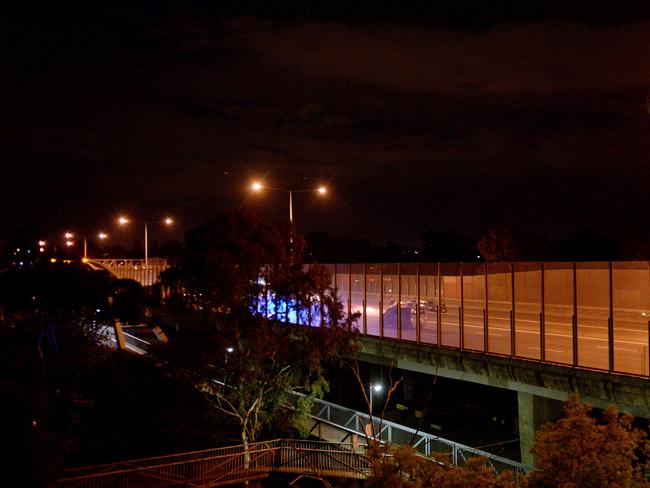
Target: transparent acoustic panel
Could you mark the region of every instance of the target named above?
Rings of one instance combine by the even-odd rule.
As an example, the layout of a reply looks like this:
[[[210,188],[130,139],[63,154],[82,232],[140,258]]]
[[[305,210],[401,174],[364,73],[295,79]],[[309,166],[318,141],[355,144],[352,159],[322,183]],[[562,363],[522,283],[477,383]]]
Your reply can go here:
[[[407,308],[399,306],[399,287],[398,264],[384,264],[382,281],[383,283],[383,300],[382,304],[383,324],[383,337],[390,338],[398,338],[398,330],[400,326],[408,327],[410,318]],[[401,316],[401,325],[399,318]]]
[[[609,264],[605,262],[593,262],[591,263],[576,263],[576,272],[577,315],[578,333],[578,365],[586,367],[606,370],[609,369],[609,346],[608,331],[610,310],[609,309]]]
[[[441,338],[441,345],[453,347],[460,347],[461,293],[460,263],[443,263],[441,266],[441,298],[440,302]]]
[[[315,314],[319,315],[319,311],[320,309],[317,303],[307,300],[297,304],[297,315],[298,323],[305,325],[314,325],[314,316]],[[312,265],[310,264],[303,264],[302,268],[304,273],[308,273],[311,269]]]
[[[545,263],[544,278],[544,312],[545,334],[545,360],[558,363],[573,364],[573,340],[572,329],[574,296],[573,269],[572,263]]]
[[[368,264],[366,270],[366,285],[367,289],[366,300],[366,311],[367,333],[369,335],[380,336],[380,311],[381,285],[381,264]]]
[[[485,265],[477,263],[462,264],[463,276],[463,324],[464,348],[477,351],[485,351],[485,313],[486,309],[485,278]]]
[[[418,293],[417,285],[418,281],[417,270],[417,265],[413,263],[400,264],[400,277],[401,307],[406,310],[410,317],[407,323],[402,319],[401,338],[402,340],[417,341],[417,329],[418,325],[417,321]]]
[[[512,263],[488,263],[487,268],[487,286],[488,308],[487,318],[488,330],[488,351],[499,354],[510,355],[511,351],[512,292]]]
[[[364,323],[363,306],[365,298],[364,293],[364,264],[351,264],[351,290],[350,294],[351,314],[357,317],[355,324],[356,328],[361,332],[365,332]]]
[[[535,359],[541,359],[541,316],[542,310],[541,297],[542,280],[541,263],[532,263],[522,262],[515,263],[514,282],[515,311],[514,316],[515,340],[515,354],[519,357]]]
[[[327,318],[329,311],[324,303],[319,300],[318,297],[314,297],[308,306],[308,310],[305,312],[309,315],[306,320],[313,326],[320,326],[325,324],[323,320]],[[312,264],[308,269],[313,270],[317,267],[326,269],[329,275],[330,279],[329,285],[333,288],[336,286],[335,279],[335,273],[336,269],[334,264]]]
[[[648,337],[650,330],[650,268],[648,262],[613,262],[612,279],[613,285],[612,289],[614,329],[614,367],[616,371],[646,376],[650,375],[649,363],[650,359]]]
[[[438,284],[438,264],[432,263],[424,263],[420,265],[420,277],[419,275],[421,308],[420,315],[420,339],[421,343],[430,344],[437,344],[438,318],[437,310],[439,301]]]
[[[336,297],[339,303],[341,304],[344,315],[343,319],[347,318],[350,312],[349,308],[350,302],[350,264],[336,264]]]

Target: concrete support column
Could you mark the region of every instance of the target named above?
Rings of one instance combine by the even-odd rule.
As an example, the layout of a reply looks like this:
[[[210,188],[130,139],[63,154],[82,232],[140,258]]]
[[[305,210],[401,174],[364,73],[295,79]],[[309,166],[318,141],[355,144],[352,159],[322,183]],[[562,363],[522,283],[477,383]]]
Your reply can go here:
[[[534,445],[534,440],[535,432],[544,424],[548,422],[554,421],[562,415],[563,402],[538,396],[534,395],[535,394],[518,391],[518,424],[520,444],[521,462],[530,466],[534,466],[534,456],[530,451]]]

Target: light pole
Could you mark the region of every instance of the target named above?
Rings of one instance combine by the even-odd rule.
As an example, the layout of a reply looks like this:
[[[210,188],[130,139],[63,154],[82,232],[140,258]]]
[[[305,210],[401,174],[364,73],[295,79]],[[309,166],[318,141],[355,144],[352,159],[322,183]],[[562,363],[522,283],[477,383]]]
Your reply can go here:
[[[70,232],[64,232],[64,238],[66,239],[65,243],[68,248],[74,246],[74,233]],[[84,234],[83,241],[83,260],[84,262],[88,261],[88,236]],[[103,232],[98,232],[97,237],[101,240],[105,239],[109,236]],[[45,244],[43,240],[43,245]]]
[[[87,251],[87,236],[84,235],[84,255],[83,259],[85,263],[88,260]],[[105,240],[108,236],[107,234],[103,232],[98,232],[97,237],[101,240]]]
[[[146,270],[148,267],[148,222],[144,221],[144,259],[145,261],[144,266]],[[171,217],[167,217],[160,221],[160,222],[167,226],[171,226],[174,222]],[[129,219],[121,215],[118,219],[118,224],[123,225],[127,224],[131,221]]]
[[[293,229],[293,193],[316,192],[322,195],[327,194],[327,188],[324,186],[320,186],[316,188],[306,189],[283,189],[266,186],[259,182],[253,182],[250,187],[252,191],[259,192],[265,190],[288,193],[289,199],[289,221]]]
[[[373,391],[379,393],[383,388],[384,387],[380,384],[374,383],[375,384],[371,383],[369,385],[369,399],[370,415],[372,415],[373,411]]]

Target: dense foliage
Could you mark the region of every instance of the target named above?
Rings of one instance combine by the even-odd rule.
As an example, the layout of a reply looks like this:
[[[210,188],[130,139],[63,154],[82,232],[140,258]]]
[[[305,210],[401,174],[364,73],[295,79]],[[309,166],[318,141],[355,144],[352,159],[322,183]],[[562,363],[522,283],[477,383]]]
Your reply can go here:
[[[537,470],[530,474],[528,486],[532,488],[633,488],[650,486],[647,480],[647,436],[645,432],[633,426],[633,417],[629,415],[619,415],[615,407],[611,406],[604,414],[604,423],[598,423],[595,418],[589,415],[591,409],[590,405],[580,403],[577,397],[572,396],[565,404],[565,417],[552,424],[544,425],[536,435],[534,450]]]
[[[285,431],[302,427],[312,398],[323,394],[328,388],[325,373],[328,362],[336,359],[340,352],[351,346],[353,317],[345,317],[330,285],[330,276],[323,266],[302,266],[302,242],[290,229],[275,225],[250,212],[234,212],[215,217],[212,221],[188,233],[186,254],[178,267],[162,278],[167,311],[174,312],[171,320],[181,327],[190,325],[190,318],[201,319],[201,341],[182,331],[169,347],[159,351],[160,357],[190,371],[198,388],[206,393],[217,409],[232,419],[240,428],[240,440],[245,443],[259,439],[261,432],[271,429]],[[292,326],[286,323],[290,315],[304,323],[319,324],[319,327]],[[306,395],[296,402],[292,393]],[[295,409],[287,411],[287,403],[294,403]]]

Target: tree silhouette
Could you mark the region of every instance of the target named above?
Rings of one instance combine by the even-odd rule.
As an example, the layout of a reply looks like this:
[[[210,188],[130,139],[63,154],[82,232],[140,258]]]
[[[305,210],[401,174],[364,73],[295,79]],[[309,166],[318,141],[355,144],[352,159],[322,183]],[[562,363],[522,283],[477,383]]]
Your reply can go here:
[[[183,311],[183,317],[193,314],[203,320],[204,334],[198,339],[180,334],[176,341],[159,353],[175,364],[193,372],[193,378],[198,388],[207,393],[217,409],[236,422],[244,445],[259,439],[262,432],[272,426],[281,429],[299,425],[303,415],[309,410],[314,396],[320,396],[328,388],[324,375],[327,362],[336,358],[339,351],[350,344],[352,317],[345,317],[330,285],[331,280],[326,268],[315,265],[307,269],[302,264],[303,241],[285,227],[274,224],[249,210],[220,214],[208,223],[189,232],[187,238],[186,253],[178,268],[167,273],[164,279],[168,304]],[[291,391],[305,394],[293,414],[285,409]],[[319,327],[291,326],[296,320]]]
[[[506,228],[491,228],[486,236],[481,238],[476,245],[481,257],[487,261],[512,261],[518,257],[518,249],[512,232]]]

